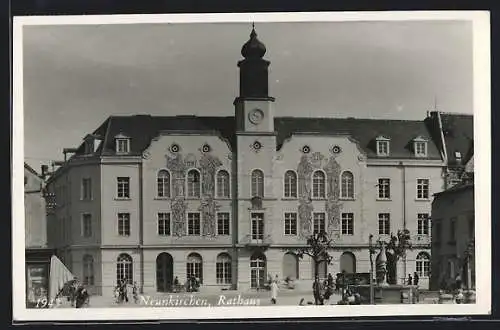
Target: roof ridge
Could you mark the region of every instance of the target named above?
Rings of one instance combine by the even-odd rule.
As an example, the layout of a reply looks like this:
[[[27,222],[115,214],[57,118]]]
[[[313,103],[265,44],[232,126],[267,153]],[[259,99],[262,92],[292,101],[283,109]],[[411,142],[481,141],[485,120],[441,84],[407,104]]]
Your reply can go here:
[[[417,122],[422,123],[424,122],[423,118],[422,120],[402,119],[395,119],[373,118],[367,118],[345,117],[306,117],[284,116],[278,116],[280,117],[275,117],[275,119],[299,119],[316,120],[320,119],[333,120],[349,120],[362,121],[360,120],[369,121],[380,121],[401,122]]]

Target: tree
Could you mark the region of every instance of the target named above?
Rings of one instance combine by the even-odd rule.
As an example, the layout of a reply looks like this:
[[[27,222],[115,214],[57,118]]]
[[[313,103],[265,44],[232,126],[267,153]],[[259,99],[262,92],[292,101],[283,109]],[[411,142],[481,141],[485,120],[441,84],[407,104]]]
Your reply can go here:
[[[405,260],[404,267],[404,276],[406,276],[406,255],[407,251],[412,249],[411,237],[410,232],[408,229],[399,230],[395,236],[392,232],[389,242],[385,248],[392,251],[394,257],[392,267],[396,267],[397,262],[402,258]]]
[[[314,288],[313,293],[315,300],[315,304],[319,305],[323,304],[324,295],[320,291],[320,285],[322,284],[315,280],[319,277],[319,265],[324,261],[327,265],[331,263],[333,259],[329,252],[333,247],[333,241],[324,231],[314,234],[307,238],[307,246],[299,248],[294,251],[297,256],[301,259],[306,255],[310,257],[313,261],[314,265],[314,279],[315,277],[313,288]]]
[[[330,264],[334,257],[329,254],[329,250],[333,248],[333,239],[329,238],[325,232],[319,232],[321,233],[316,233],[307,238],[307,246],[299,248],[294,252],[298,257],[302,259],[304,255],[308,255],[312,259],[314,263],[314,273],[315,279],[319,274],[319,266],[322,262],[326,262],[326,264]]]

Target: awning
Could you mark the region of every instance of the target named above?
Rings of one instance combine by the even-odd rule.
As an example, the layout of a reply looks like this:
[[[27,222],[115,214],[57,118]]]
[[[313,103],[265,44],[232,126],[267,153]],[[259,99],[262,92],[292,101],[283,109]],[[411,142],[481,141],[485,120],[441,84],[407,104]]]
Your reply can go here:
[[[49,301],[53,301],[57,295],[64,287],[68,282],[72,282],[75,278],[75,277],[62,262],[60,259],[53,255],[51,258],[50,267],[49,280],[50,278],[49,293]]]

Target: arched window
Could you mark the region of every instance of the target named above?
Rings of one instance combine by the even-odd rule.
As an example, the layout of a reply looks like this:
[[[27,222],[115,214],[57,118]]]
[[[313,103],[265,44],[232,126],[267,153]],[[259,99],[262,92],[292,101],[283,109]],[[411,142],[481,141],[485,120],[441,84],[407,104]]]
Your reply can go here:
[[[251,176],[251,193],[252,197],[259,197],[263,198],[264,196],[264,173],[260,170],[253,170]]]
[[[117,259],[117,283],[121,281],[122,279],[126,279],[126,280],[128,284],[132,284],[133,282],[133,265],[132,258],[130,255],[126,254],[120,254],[118,258]]]
[[[90,255],[84,255],[83,258],[83,284],[86,285],[94,285],[94,261],[92,256]]]
[[[354,198],[354,178],[352,173],[348,171],[346,171],[342,173],[341,180],[341,197],[344,198]]]
[[[204,283],[203,282],[203,275],[202,258],[199,254],[195,253],[191,253],[188,257],[186,267],[187,265],[186,271],[187,279],[188,279],[194,276],[197,280],[198,279],[200,284]]]
[[[217,174],[217,179],[216,183],[217,191],[217,197],[222,198],[229,198],[230,196],[230,185],[229,174],[228,172],[224,170],[220,170]]]
[[[345,252],[341,255],[340,262],[340,271],[348,274],[352,274],[356,273],[356,258],[354,254],[350,252]]]
[[[312,182],[313,187],[312,188],[312,197],[315,198],[325,198],[326,193],[325,192],[326,184],[326,180],[324,172],[318,170],[313,173]]]
[[[289,170],[285,172],[284,181],[284,197],[289,198],[296,198],[297,196],[297,176],[295,172],[290,170]]]
[[[199,171],[193,169],[188,172],[187,177],[187,197],[198,198],[200,197],[201,193],[201,184],[200,175]]]
[[[216,280],[218,284],[231,284],[232,280],[231,257],[226,253],[222,253],[217,256],[216,267]]]
[[[294,253],[288,252],[283,256],[283,276],[286,280],[286,278],[293,279],[298,279],[299,275],[299,264],[298,257]]]
[[[157,181],[157,196],[160,197],[170,197],[170,175],[168,171],[166,170],[161,170],[158,172]]]
[[[421,277],[429,277],[430,261],[430,257],[427,253],[423,252],[422,252],[417,255],[416,262],[416,270],[417,274]]]

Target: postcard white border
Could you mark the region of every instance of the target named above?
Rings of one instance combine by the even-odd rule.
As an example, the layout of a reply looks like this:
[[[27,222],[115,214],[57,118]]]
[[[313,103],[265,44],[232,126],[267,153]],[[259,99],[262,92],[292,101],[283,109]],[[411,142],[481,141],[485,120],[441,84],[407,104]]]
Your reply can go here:
[[[15,321],[104,320],[180,320],[203,319],[270,318],[337,317],[443,315],[476,315],[491,313],[491,165],[491,147],[490,120],[491,102],[490,79],[490,13],[485,11],[407,11],[403,12],[343,12],[199,14],[64,16],[43,16],[13,17],[13,172],[12,185],[13,207],[12,211],[13,259],[13,316]],[[475,204],[476,237],[482,237],[476,243],[476,287],[477,299],[474,305],[371,305],[349,306],[336,305],[326,306],[227,307],[205,308],[201,307],[183,308],[97,308],[60,310],[56,309],[26,309],[25,304],[25,264],[24,227],[24,193],[22,181],[24,164],[23,105],[23,62],[22,33],[24,25],[78,25],[111,24],[243,22],[330,22],[363,21],[401,21],[405,20],[467,20],[473,22],[473,77],[475,165]]]

